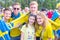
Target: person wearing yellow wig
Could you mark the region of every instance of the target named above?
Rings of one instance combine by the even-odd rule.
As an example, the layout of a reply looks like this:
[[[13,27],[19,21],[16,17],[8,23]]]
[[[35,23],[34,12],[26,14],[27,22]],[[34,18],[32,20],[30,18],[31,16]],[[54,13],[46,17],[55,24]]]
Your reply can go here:
[[[37,16],[37,20],[36,24],[37,22],[36,31],[36,35],[38,38],[39,36],[41,40],[54,40],[54,38],[53,31],[51,25],[48,21],[48,20],[44,14],[43,13],[39,13]]]

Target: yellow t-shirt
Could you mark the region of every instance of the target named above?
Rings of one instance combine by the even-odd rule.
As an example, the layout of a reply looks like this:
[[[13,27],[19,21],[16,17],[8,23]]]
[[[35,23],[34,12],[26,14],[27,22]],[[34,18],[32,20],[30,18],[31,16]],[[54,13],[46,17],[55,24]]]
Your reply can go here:
[[[12,37],[16,37],[21,35],[21,32],[18,26],[17,28],[15,28],[11,29],[10,32],[10,36]],[[20,12],[21,16],[20,17],[14,20],[13,17],[12,19],[13,21],[10,22],[14,24],[14,28],[16,25],[18,25],[18,23],[19,23],[23,20],[19,19],[21,20],[17,20],[22,17],[23,14],[21,13]]]
[[[53,30],[56,30],[60,28],[60,26],[58,26],[52,25]],[[58,18],[53,22],[57,22],[55,23],[60,24],[60,19]]]
[[[48,38],[50,38],[54,39],[54,37],[51,25],[47,25],[43,31],[43,27],[41,26],[40,26],[38,31],[37,29],[36,36],[40,36],[42,39],[43,40],[48,40]]]
[[[60,19],[58,18],[54,21],[59,24],[60,24]],[[60,26],[57,27],[56,25],[56,29],[59,29],[60,27]]]
[[[23,26],[21,30],[24,34],[24,40],[34,40],[35,30],[33,26],[30,26],[29,23],[27,28],[26,25]]]

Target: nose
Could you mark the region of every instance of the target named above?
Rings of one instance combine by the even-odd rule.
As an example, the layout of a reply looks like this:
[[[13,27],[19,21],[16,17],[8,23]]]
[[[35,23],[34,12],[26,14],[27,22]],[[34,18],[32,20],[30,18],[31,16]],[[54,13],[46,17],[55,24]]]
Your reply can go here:
[[[35,8],[32,8],[32,10],[35,10]]]

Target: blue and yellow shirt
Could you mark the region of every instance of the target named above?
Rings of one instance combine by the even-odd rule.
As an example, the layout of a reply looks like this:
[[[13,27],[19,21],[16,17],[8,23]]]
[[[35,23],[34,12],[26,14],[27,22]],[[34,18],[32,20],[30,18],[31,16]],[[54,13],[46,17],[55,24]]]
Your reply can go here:
[[[10,28],[9,30],[8,26],[4,21],[0,20],[0,40],[10,40],[9,32]]]

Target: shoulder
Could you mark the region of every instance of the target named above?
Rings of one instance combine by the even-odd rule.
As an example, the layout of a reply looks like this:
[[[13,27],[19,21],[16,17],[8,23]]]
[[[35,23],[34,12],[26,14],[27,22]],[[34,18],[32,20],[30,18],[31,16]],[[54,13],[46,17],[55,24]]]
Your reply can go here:
[[[47,30],[51,30],[50,29],[52,30],[52,28],[51,24],[48,24],[46,27]]]
[[[26,24],[22,26],[22,29],[26,29],[26,27],[27,29]]]
[[[25,32],[26,30],[26,25],[23,25],[21,29],[22,32]]]

